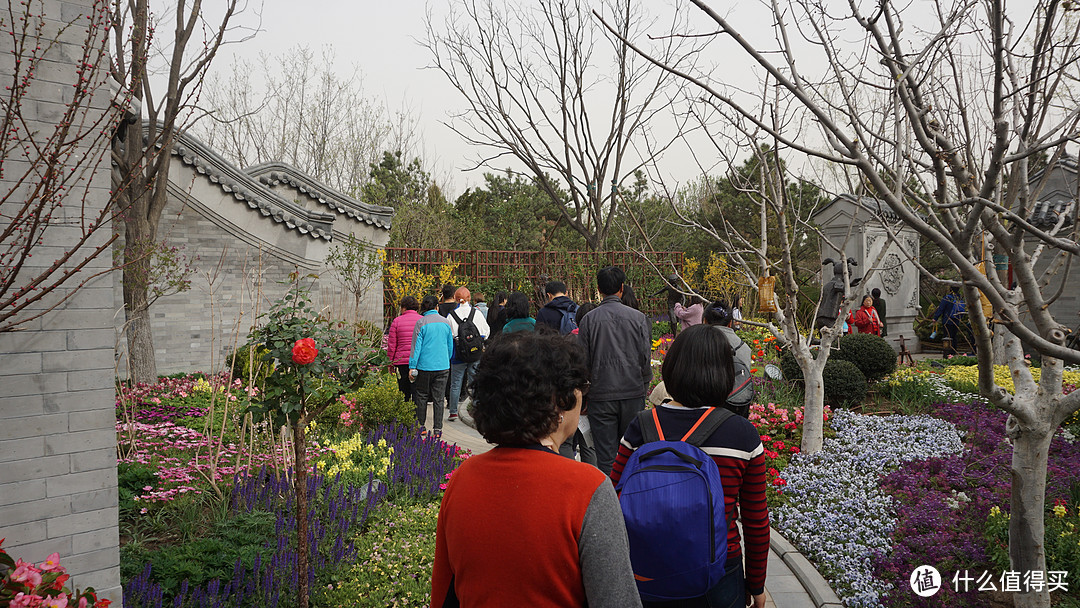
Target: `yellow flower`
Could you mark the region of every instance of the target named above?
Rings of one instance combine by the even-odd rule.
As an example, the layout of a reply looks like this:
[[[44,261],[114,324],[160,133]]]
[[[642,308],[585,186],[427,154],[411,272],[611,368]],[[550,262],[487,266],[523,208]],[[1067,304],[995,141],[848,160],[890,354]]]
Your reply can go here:
[[[1059,518],[1063,518],[1066,514],[1067,510],[1065,506],[1060,504],[1053,507],[1053,512],[1055,516]]]
[[[995,505],[990,510],[990,514],[992,517],[996,517],[1001,515],[1001,511],[999,507]]]

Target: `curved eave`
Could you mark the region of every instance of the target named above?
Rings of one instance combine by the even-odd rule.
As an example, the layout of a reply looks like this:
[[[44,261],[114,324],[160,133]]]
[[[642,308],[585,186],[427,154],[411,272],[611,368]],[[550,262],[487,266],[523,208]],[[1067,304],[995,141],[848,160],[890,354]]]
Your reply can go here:
[[[394,211],[392,207],[373,205],[354,199],[345,195],[316,179],[285,163],[277,162],[270,162],[248,167],[246,173],[268,187],[283,183],[296,189],[320,204],[325,205],[337,212],[355,220],[389,230],[391,226]]]
[[[196,138],[184,132],[179,132],[174,140],[170,153],[239,202],[245,203],[252,210],[274,221],[311,238],[332,241],[334,214],[311,211],[283,198],[227,161]],[[148,124],[143,123],[145,139]]]

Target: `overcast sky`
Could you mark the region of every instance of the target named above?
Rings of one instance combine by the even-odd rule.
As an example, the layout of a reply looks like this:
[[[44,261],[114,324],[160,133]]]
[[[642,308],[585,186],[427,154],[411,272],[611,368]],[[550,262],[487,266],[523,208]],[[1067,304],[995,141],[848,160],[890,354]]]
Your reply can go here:
[[[423,155],[440,181],[450,180],[451,195],[460,194],[465,188],[482,182],[482,171],[462,172],[478,154],[442,123],[451,111],[460,111],[466,103],[441,72],[424,68],[431,63],[428,51],[419,43],[425,38],[425,15],[429,7],[419,0],[386,1],[311,0],[301,9],[291,0],[266,0],[262,12],[261,31],[252,39],[225,47],[211,71],[226,74],[236,57],[254,60],[262,53],[281,54],[298,45],[306,45],[317,53],[326,46],[332,44],[342,75],[357,67],[367,96],[380,99],[391,109],[407,108],[417,117],[424,150]],[[685,182],[698,174],[687,152],[672,151],[676,158],[670,164],[675,181]],[[641,0],[655,14],[670,11],[669,0]],[[440,22],[446,10],[447,0],[437,0],[429,5]],[[252,24],[256,19],[249,13],[243,23]]]

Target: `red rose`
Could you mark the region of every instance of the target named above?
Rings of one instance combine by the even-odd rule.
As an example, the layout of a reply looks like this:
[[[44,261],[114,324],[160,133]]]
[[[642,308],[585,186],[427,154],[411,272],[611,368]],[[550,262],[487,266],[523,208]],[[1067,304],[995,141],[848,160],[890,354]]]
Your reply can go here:
[[[318,354],[318,350],[312,338],[303,338],[295,342],[292,351],[292,358],[293,362],[299,365],[306,365],[312,363]]]

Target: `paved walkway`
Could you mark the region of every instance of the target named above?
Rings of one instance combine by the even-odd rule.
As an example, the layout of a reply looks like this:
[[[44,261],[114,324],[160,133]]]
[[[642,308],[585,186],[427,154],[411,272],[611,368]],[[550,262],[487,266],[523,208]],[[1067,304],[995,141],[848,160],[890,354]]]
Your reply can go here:
[[[770,549],[767,573],[766,608],[840,608],[840,601],[809,562],[774,531]],[[480,454],[492,448],[471,425],[471,420],[446,421],[444,412],[443,440],[471,450],[473,454]]]

